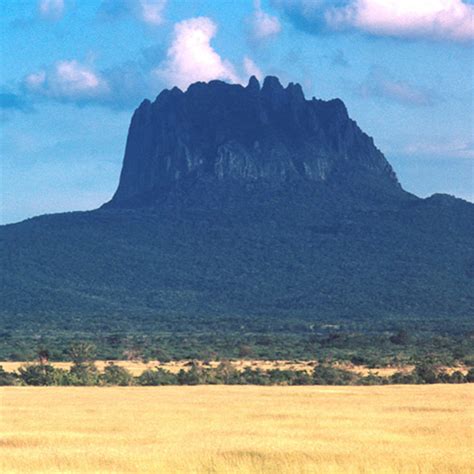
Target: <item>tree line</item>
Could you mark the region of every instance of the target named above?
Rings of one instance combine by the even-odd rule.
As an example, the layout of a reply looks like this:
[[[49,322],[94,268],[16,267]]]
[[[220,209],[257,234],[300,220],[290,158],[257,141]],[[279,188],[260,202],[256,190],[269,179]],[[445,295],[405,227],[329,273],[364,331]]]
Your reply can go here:
[[[0,365],[0,385],[55,386],[144,386],[221,384],[232,385],[287,385],[291,386],[312,385],[373,385],[406,384],[463,383],[474,383],[474,367],[465,374],[460,371],[448,372],[437,368],[427,363],[420,363],[410,372],[397,372],[390,376],[383,376],[371,374],[365,376],[327,364],[317,365],[311,372],[300,370],[263,369],[247,367],[241,371],[237,370],[230,361],[223,361],[215,368],[202,367],[199,363],[191,362],[189,369],[181,369],[177,374],[160,367],[148,369],[138,376],[134,376],[125,368],[110,362],[100,373],[93,361],[74,361],[69,370],[56,368],[47,362],[40,362],[23,366],[17,372],[7,372]]]

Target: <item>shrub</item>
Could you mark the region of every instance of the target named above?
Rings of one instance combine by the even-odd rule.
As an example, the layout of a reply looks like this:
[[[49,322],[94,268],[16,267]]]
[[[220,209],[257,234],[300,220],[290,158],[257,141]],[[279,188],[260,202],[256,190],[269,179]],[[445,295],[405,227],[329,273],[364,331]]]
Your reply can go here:
[[[415,366],[414,375],[418,380],[419,383],[433,384],[439,382],[439,380],[435,369],[432,365],[425,363],[421,363]]]
[[[11,373],[5,371],[1,365],[0,368],[0,386],[18,385],[18,378],[15,374]]]
[[[399,371],[392,374],[389,378],[390,383],[395,384],[414,384],[418,383],[418,379],[417,378],[412,371],[412,373],[401,372]]]
[[[359,376],[356,374],[348,371],[323,364],[316,366],[313,372],[313,383],[317,385],[348,385],[355,384],[359,380]]]
[[[142,374],[135,379],[138,384],[144,386],[177,385],[177,379],[176,375],[172,373],[161,368],[157,368],[155,369],[149,369],[145,370]]]
[[[474,383],[474,368],[470,368],[468,372],[465,377],[465,380],[469,383]]]
[[[68,375],[68,384],[78,386],[90,386],[99,385],[100,377],[97,369],[93,362],[83,363],[74,364],[71,368]]]
[[[34,364],[25,366],[19,368],[19,378],[27,385],[39,386],[60,385],[67,385],[67,372],[63,370],[54,368],[54,367],[48,364]]]
[[[103,383],[107,385],[111,385],[126,386],[133,385],[134,379],[128,370],[122,367],[116,365],[110,362],[105,368],[103,374],[99,377]]]

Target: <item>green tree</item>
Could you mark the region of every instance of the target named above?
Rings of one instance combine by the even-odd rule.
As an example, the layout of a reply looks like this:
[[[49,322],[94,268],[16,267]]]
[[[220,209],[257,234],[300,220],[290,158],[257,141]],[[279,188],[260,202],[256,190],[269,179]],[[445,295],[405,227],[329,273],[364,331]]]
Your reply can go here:
[[[7,372],[4,370],[3,366],[0,366],[0,386],[16,385],[18,382],[18,378],[15,374]]]
[[[465,380],[469,383],[474,383],[474,368],[470,368],[465,377]]]
[[[116,365],[110,362],[104,369],[104,373],[100,377],[100,379],[104,384],[109,385],[128,386],[133,384],[134,379],[130,372],[126,369],[122,367]]]
[[[415,366],[414,375],[417,379],[419,383],[433,384],[439,382],[438,376],[436,370],[434,366],[427,362],[421,362]]]
[[[71,346],[69,353],[73,364],[70,370],[68,379],[70,384],[73,385],[87,386],[98,385],[100,380],[98,371],[94,363],[95,349],[95,345],[85,342],[79,342]]]
[[[68,352],[70,357],[73,364],[78,365],[85,363],[89,363],[93,361],[96,353],[96,349],[94,345],[90,343],[86,342],[80,342],[73,344],[70,348]]]
[[[24,366],[18,370],[20,379],[27,385],[39,386],[58,385],[63,385],[67,384],[67,373],[63,370],[54,368],[54,367],[48,364],[34,364],[30,365]]]
[[[161,368],[157,368],[155,369],[148,369],[144,371],[141,375],[136,378],[136,380],[139,385],[146,386],[175,385],[178,383],[176,375],[172,373]]]

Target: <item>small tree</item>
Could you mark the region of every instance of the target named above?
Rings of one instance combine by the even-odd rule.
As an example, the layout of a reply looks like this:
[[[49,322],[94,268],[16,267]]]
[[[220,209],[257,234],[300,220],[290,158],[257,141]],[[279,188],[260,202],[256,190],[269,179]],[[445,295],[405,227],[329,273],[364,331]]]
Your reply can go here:
[[[107,385],[129,386],[133,384],[133,377],[130,372],[126,369],[122,367],[116,365],[111,362],[105,367],[104,372],[100,377],[103,382]]]
[[[177,384],[177,376],[174,374],[161,368],[155,369],[147,369],[136,379],[139,385],[148,386],[171,385]]]
[[[0,386],[18,385],[18,378],[15,374],[7,372],[3,369],[3,366],[0,366]]]
[[[437,374],[434,366],[429,363],[423,362],[415,366],[414,374],[417,379],[419,383],[433,384],[439,382]]]
[[[48,364],[33,364],[31,365],[23,366],[18,370],[20,379],[27,385],[39,386],[60,385],[67,384],[66,373],[64,370],[54,368],[54,367]]]
[[[89,363],[94,360],[96,349],[94,345],[90,343],[84,342],[80,342],[73,344],[70,348],[68,352],[72,362],[76,365],[79,365],[85,363]]]
[[[215,371],[216,377],[216,381],[220,383],[229,384],[235,384],[239,383],[239,373],[235,367],[234,367],[230,361],[225,360],[220,363],[217,367]]]
[[[474,383],[474,368],[470,368],[465,377],[466,382],[470,383]]]
[[[50,358],[50,354],[48,350],[43,348],[38,350],[38,357],[39,363],[43,365],[48,364]]]
[[[69,351],[69,354],[73,363],[70,372],[69,380],[71,385],[97,385],[99,382],[99,375],[93,360],[95,355],[95,346],[86,342],[82,342],[72,345]]]

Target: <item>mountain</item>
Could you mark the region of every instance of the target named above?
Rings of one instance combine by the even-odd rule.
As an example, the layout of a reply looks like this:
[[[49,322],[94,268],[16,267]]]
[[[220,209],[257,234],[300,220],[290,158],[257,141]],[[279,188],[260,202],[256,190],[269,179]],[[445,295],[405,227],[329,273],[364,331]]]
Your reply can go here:
[[[403,194],[394,172],[382,153],[376,148],[372,139],[362,132],[354,121],[350,119],[342,101],[305,100],[301,85],[290,83],[285,90],[276,77],[267,77],[261,89],[256,77],[252,77],[247,87],[216,81],[192,84],[185,93],[177,88],[163,91],[153,104],[146,99],[136,111],[131,122],[119,186],[112,200],[106,207],[134,207],[159,203],[178,191],[188,193],[196,182],[207,181],[207,185],[254,184],[258,182],[259,187],[293,182],[321,184],[340,184],[353,189],[369,187],[383,195],[394,195],[401,200]],[[360,198],[366,193],[359,189]]]
[[[275,77],[267,77],[262,86],[252,77],[247,87],[215,81],[192,84],[185,93],[176,88],[163,91],[152,104],[146,99],[134,113],[130,127],[119,185],[112,199],[98,210],[42,216],[0,228],[2,247],[1,323],[6,338],[16,334],[108,334],[116,332],[159,333],[274,332],[278,331],[310,333],[329,325],[381,331],[407,325],[447,332],[471,330],[474,311],[474,205],[451,196],[435,195],[424,200],[404,191],[388,161],[351,118],[341,100],[306,100],[299,84],[290,84],[284,89]]]

